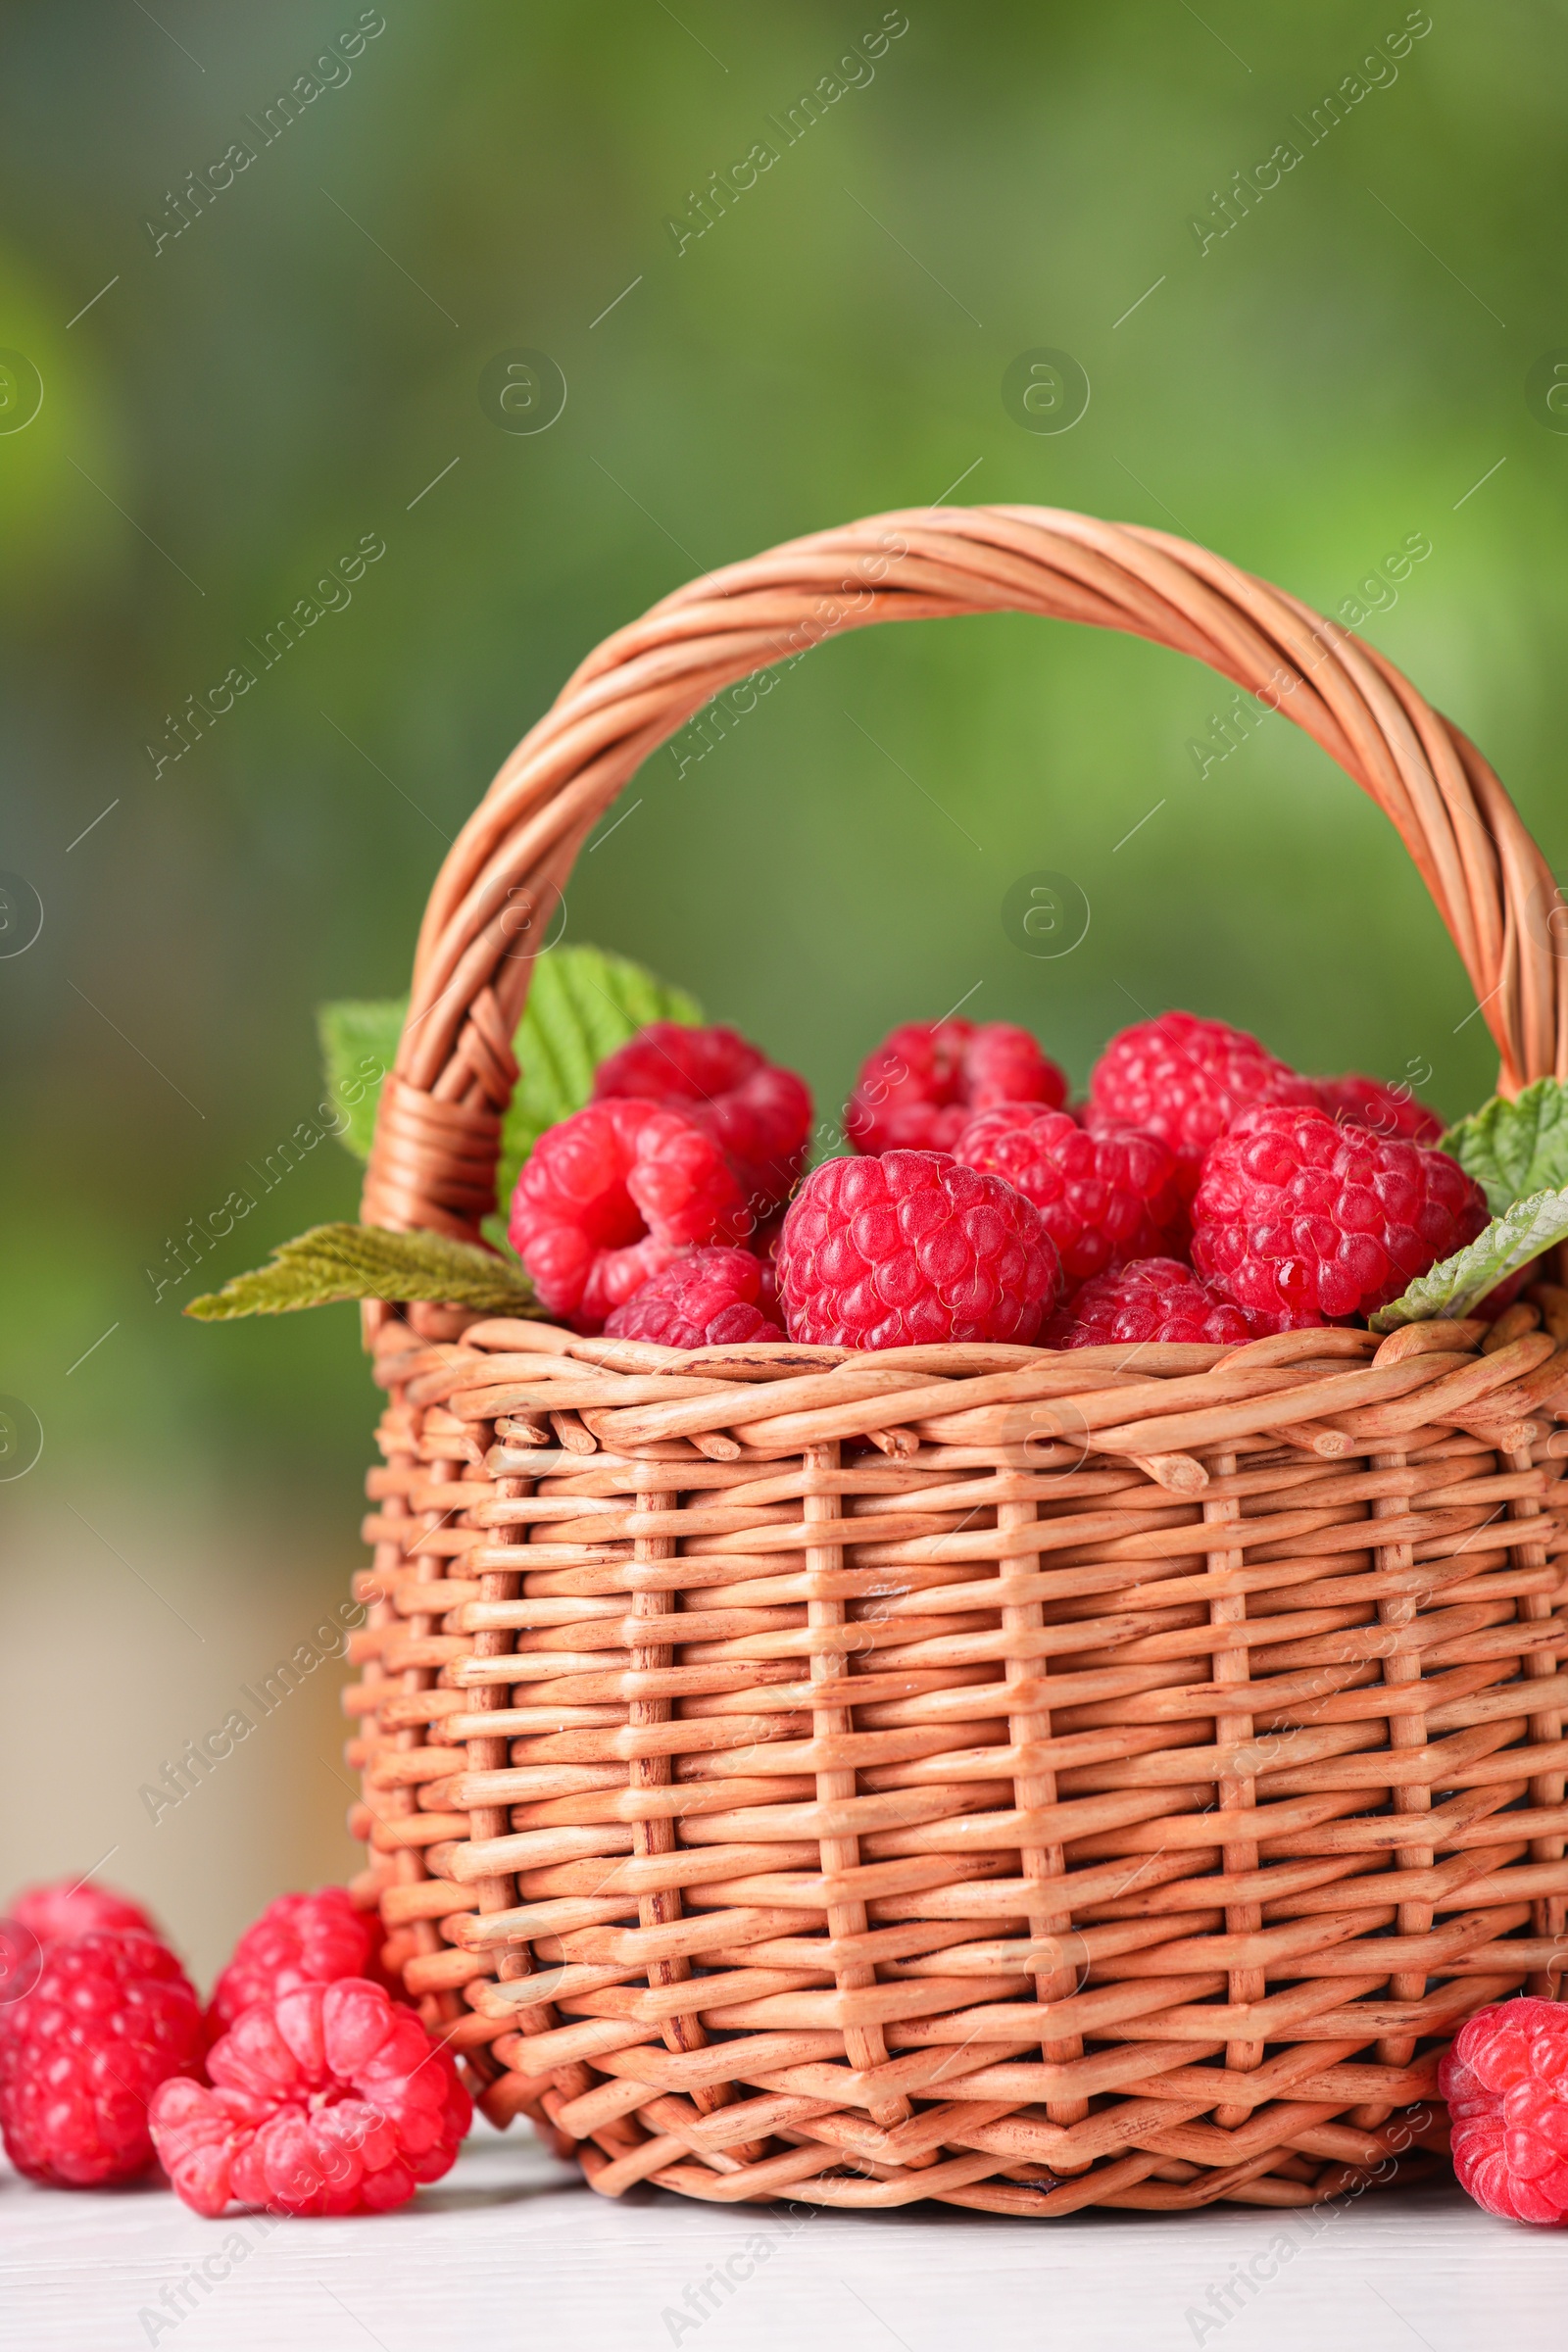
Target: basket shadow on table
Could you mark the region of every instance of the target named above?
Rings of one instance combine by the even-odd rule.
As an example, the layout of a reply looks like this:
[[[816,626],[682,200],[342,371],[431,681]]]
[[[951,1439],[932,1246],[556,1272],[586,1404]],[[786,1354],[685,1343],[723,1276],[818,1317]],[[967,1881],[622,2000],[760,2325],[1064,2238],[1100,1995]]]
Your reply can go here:
[[[634,2185],[612,2200],[596,2200],[631,2212],[710,2221],[728,2213],[753,2228],[762,2224],[786,2227],[793,2235],[808,2223],[833,2222],[841,2231],[856,2232],[869,2225],[883,2234],[913,2224],[922,2233],[937,2230],[961,2240],[973,2235],[1007,2237],[1022,2230],[1034,2239],[1039,2226],[1027,2216],[995,2214],[923,2200],[913,2206],[847,2210],[781,2197],[766,2203],[709,2204],[646,2182]],[[421,2188],[402,2218],[455,2214],[563,2199],[575,2203],[594,2197],[589,2182],[574,2166],[557,2163],[537,2140],[517,2135],[478,2132],[464,2145],[463,2173],[470,2176],[476,2163],[484,2163],[488,2179],[453,2178]],[[1392,2198],[1350,2197],[1319,2207],[1329,2228],[1365,2208],[1406,2223],[1427,2216],[1446,2217],[1451,2223],[1474,2212],[1449,2172],[1396,2187]],[[1085,2207],[1066,2217],[1042,2217],[1041,2243],[1066,2232],[1103,2232],[1132,2228],[1141,2235],[1157,2223],[1168,2230],[1174,2216],[1132,2208]],[[1235,2204],[1198,2208],[1180,2220],[1205,2227],[1217,2221],[1232,2230],[1280,2218],[1277,2209]]]

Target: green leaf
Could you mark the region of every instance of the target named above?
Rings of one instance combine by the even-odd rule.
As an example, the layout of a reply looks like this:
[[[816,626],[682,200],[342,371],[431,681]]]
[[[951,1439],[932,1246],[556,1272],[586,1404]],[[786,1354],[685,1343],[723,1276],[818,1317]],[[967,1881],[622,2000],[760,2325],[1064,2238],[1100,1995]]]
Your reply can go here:
[[[1568,1088],[1553,1078],[1541,1078],[1512,1101],[1495,1098],[1445,1135],[1440,1146],[1483,1186],[1494,1215],[1541,1192],[1568,1188]]]
[[[340,1143],[362,1160],[368,1158],[382,1078],[393,1065],[407,1009],[407,999],[384,1001],[341,1001],[318,1007],[318,1028],[328,1095],[346,1112],[347,1124],[339,1133]]]
[[[274,1314],[333,1301],[376,1299],[389,1303],[424,1300],[514,1315],[543,1317],[532,1285],[515,1263],[470,1244],[424,1232],[397,1233],[352,1223],[323,1224],[276,1248],[270,1266],[232,1278],[220,1293],[191,1299],[182,1312],[201,1320],[222,1320],[257,1314]]]
[[[519,1170],[541,1132],[589,1101],[595,1066],[650,1021],[663,1019],[700,1024],[703,1012],[694,999],[632,962],[586,945],[557,948],[538,958],[525,1010],[514,1040],[521,1076],[504,1119],[497,1200],[508,1203]],[[381,1076],[394,1063],[408,1000],[333,1003],[320,1007],[318,1021],[326,1077],[350,1114],[342,1142],[362,1159],[368,1157]]]
[[[1507,1207],[1477,1240],[1413,1282],[1400,1299],[1376,1311],[1370,1319],[1372,1330],[1387,1334],[1408,1323],[1440,1318],[1462,1319],[1493,1288],[1568,1235],[1568,1190],[1544,1190]]]

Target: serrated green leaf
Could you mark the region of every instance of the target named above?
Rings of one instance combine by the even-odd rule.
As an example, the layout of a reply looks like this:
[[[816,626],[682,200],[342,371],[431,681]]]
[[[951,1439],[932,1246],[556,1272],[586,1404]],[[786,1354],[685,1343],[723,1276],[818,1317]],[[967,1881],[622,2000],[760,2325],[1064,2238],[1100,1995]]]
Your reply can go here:
[[[653,1019],[698,1024],[704,1016],[695,999],[629,960],[585,945],[556,948],[537,960],[526,1008],[514,1040],[521,1076],[504,1119],[497,1198],[502,1209],[500,1224],[486,1229],[498,1237],[518,1172],[541,1132],[588,1102],[596,1065]],[[364,1065],[371,1062],[382,1074],[393,1065],[408,1006],[407,1000],[348,1001],[322,1005],[318,1016],[327,1081],[350,1113],[341,1141],[362,1159],[368,1158],[381,1076],[369,1077]]]
[[[197,1319],[216,1320],[287,1312],[323,1302],[374,1299],[389,1303],[424,1300],[521,1316],[542,1317],[531,1282],[514,1263],[472,1245],[429,1233],[397,1233],[352,1223],[323,1224],[277,1248],[269,1266],[235,1277],[219,1292],[190,1300],[182,1312]]]
[[[1568,1188],[1568,1087],[1551,1077],[1534,1082],[1512,1101],[1496,1098],[1445,1134],[1441,1146],[1483,1186],[1494,1216],[1536,1194]]]
[[[1413,1282],[1400,1299],[1376,1311],[1370,1319],[1372,1330],[1385,1334],[1414,1321],[1462,1318],[1496,1285],[1568,1236],[1568,1190],[1544,1190],[1507,1207],[1477,1240]]]
[[[343,1106],[348,1124],[338,1133],[342,1145],[362,1160],[368,1158],[382,1078],[393,1065],[407,1009],[407,999],[379,1001],[342,1001],[321,1005],[317,1016],[325,1081],[331,1101]]]

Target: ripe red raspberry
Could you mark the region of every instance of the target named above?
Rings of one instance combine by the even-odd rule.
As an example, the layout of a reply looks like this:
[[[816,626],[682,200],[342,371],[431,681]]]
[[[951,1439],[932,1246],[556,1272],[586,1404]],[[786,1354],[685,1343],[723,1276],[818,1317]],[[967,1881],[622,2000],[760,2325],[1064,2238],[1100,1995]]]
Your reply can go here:
[[[683,1115],[636,1098],[616,1098],[587,1105],[541,1135],[520,1173],[514,1196],[508,1232],[547,1309],[585,1333],[601,1330],[605,1318],[685,1248],[746,1240],[752,1221],[739,1187],[716,1144]]]
[[[42,1969],[45,1946],[31,1930],[14,1918],[0,1917],[0,2034],[4,2034],[5,2010],[36,1986]]]
[[[1130,1342],[1181,1342],[1240,1345],[1259,1335],[1263,1327],[1200,1280],[1186,1265],[1165,1256],[1152,1256],[1134,1261],[1119,1272],[1102,1274],[1085,1283],[1067,1306],[1054,1316],[1042,1335],[1042,1345],[1064,1349]]]
[[[1112,1038],[1091,1074],[1089,1124],[1128,1126],[1160,1137],[1182,1162],[1190,1192],[1205,1152],[1241,1111],[1255,1103],[1316,1101],[1313,1083],[1293,1071],[1247,1032],[1182,1010],[1129,1027]]]
[[[310,1984],[247,2009],[209,2054],[211,2086],[191,2082],[168,2082],[152,2100],[151,2138],[179,2197],[197,2212],[216,2218],[233,2201],[291,2215],[333,2215],[385,2210],[408,2201],[418,2183],[437,2180],[449,2170],[471,2121],[471,2103],[446,2047],[431,2041],[415,2013],[364,1979],[346,1979],[324,1985]]]
[[[771,1064],[759,1050],[727,1026],[701,1028],[670,1021],[654,1021],[599,1065],[594,1080],[594,1100],[634,1096],[681,1112],[720,1146],[758,1222],[786,1200],[802,1170],[812,1112],[810,1090],[796,1072]]]
[[[1568,2005],[1532,1997],[1519,1997],[1484,2008],[1468,2020],[1440,2063],[1438,2082],[1450,2111],[1452,2159],[1459,2183],[1487,2212],[1548,2227],[1568,2220]]]
[[[1057,1250],[1069,1288],[1139,1258],[1166,1253],[1185,1241],[1186,1217],[1173,1155],[1157,1138],[1123,1130],[1090,1134],[1065,1112],[1009,1103],[978,1114],[963,1129],[954,1150],[960,1162],[1001,1175],[1039,1208]]]
[[[760,1301],[765,1268],[750,1250],[706,1247],[672,1261],[606,1320],[606,1336],[647,1341],[674,1348],[742,1345],[756,1340],[782,1341],[786,1334],[762,1309]]]
[[[97,1930],[140,1933],[161,1938],[161,1932],[146,1911],[129,1897],[87,1880],[64,1880],[24,1888],[9,1906],[9,1917],[30,1932],[41,1944],[76,1937]]]
[[[1238,1303],[1265,1317],[1270,1329],[1305,1327],[1327,1319],[1364,1316],[1400,1296],[1411,1281],[1475,1238],[1490,1220],[1483,1190],[1445,1154],[1404,1140],[1383,1141],[1356,1127],[1340,1127],[1318,1108],[1281,1104],[1247,1111],[1207,1155],[1194,1204],[1194,1268]]]
[[[1057,1294],[1060,1278],[1056,1252],[1039,1211],[1001,1177],[961,1166],[946,1153],[895,1151],[877,1157],[834,1159],[812,1169],[788,1212],[777,1256],[791,1339],[862,1349],[960,1341],[1032,1342]]]
[[[35,1987],[0,2014],[0,2128],[13,2164],[30,2178],[60,2186],[90,2186],[132,2179],[152,2162],[147,2103],[167,2078],[190,2074],[199,2062],[201,2012],[197,1997],[177,1960],[157,1937],[137,1930],[96,1930],[47,1948]]]
[[[1398,1137],[1424,1144],[1435,1144],[1445,1131],[1445,1121],[1408,1092],[1357,1073],[1312,1080],[1319,1105],[1341,1124],[1355,1124],[1385,1138]]]
[[[303,1985],[370,1975],[382,1935],[377,1915],[357,1910],[344,1887],[329,1886],[313,1893],[288,1893],[274,1899],[240,1936],[229,1961],[216,1983],[209,2006],[209,2031],[215,2037],[229,2028],[246,2007]]]
[[[965,1122],[975,1112],[1008,1101],[1057,1108],[1066,1099],[1068,1081],[1026,1030],[1002,1022],[979,1024],[952,1017],[937,1024],[909,1023],[895,1029],[863,1064],[845,1116],[845,1133],[854,1150],[870,1155],[897,1149],[951,1152]]]

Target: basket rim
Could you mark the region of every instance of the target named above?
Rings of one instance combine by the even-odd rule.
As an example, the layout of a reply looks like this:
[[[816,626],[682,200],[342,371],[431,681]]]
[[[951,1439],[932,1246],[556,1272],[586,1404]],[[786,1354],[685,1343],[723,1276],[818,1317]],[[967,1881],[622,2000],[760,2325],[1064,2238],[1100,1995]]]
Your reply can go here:
[[[869,1439],[908,1458],[922,1444],[965,1444],[1022,1454],[1046,1469],[1095,1457],[1133,1463],[1175,1494],[1198,1494],[1210,1483],[1202,1455],[1238,1446],[1283,1446],[1325,1463],[1391,1445],[1421,1446],[1461,1431],[1509,1450],[1552,1440],[1554,1402],[1568,1384],[1568,1348],[1537,1329],[1488,1352],[1478,1321],[1409,1325],[1387,1338],[1344,1326],[1289,1332],[1237,1346],[1134,1342],[1073,1350],[963,1344],[870,1351],[813,1348],[783,1343],[690,1350],[580,1335],[547,1324],[480,1315],[451,1338],[428,1340],[401,1321],[385,1325],[376,1340],[378,1382],[406,1384],[415,1404],[442,1403],[458,1420],[479,1423],[590,1408],[598,1442],[615,1454],[704,1438],[780,1459],[811,1445]]]

